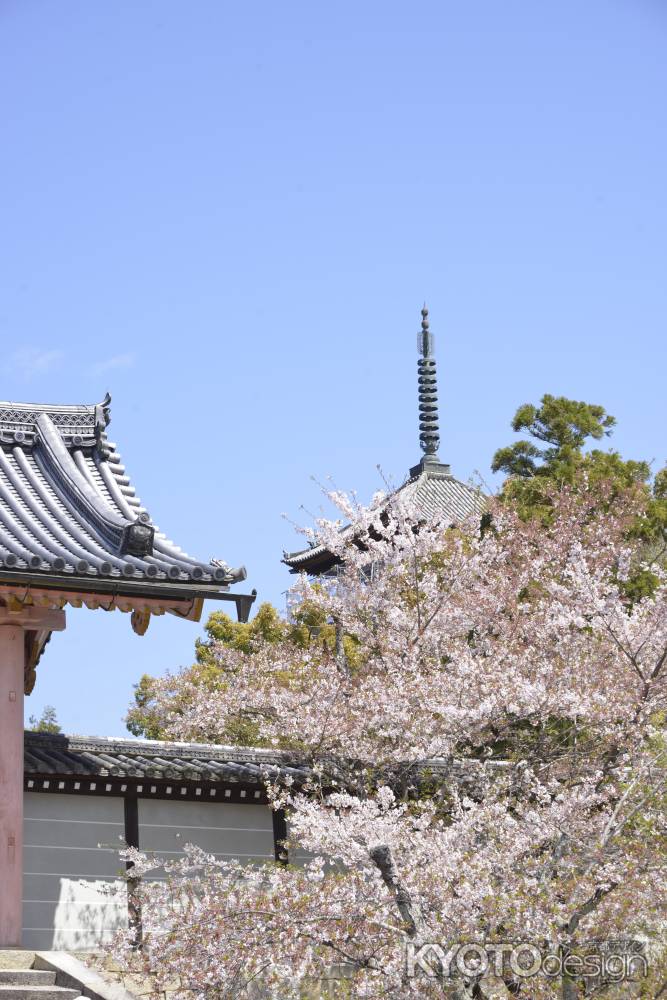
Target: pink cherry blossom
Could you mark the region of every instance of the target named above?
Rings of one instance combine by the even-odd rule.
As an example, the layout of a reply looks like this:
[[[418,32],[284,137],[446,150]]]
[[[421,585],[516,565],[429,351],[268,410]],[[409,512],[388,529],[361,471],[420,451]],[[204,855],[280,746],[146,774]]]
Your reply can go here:
[[[272,781],[271,803],[289,814],[289,844],[310,853],[302,866],[243,866],[205,856],[193,846],[175,863],[129,853],[135,877],[163,864],[167,881],[142,880],[144,946],[127,958],[155,974],[159,984],[204,997],[302,997],[307,987],[343,976],[348,997],[490,997],[488,978],[412,979],[406,971],[405,942],[530,941],[568,953],[591,939],[641,938],[651,953],[651,990],[659,991],[667,924],[667,835],[664,720],[667,707],[667,578],[654,563],[655,592],[633,603],[626,597],[625,581],[644,566],[645,552],[627,530],[643,505],[637,492],[604,504],[596,491],[554,491],[551,524],[521,520],[510,507],[490,501],[490,524],[480,531],[479,518],[455,525],[436,519],[424,524],[406,491],[363,510],[351,499],[333,495],[350,524],[318,522],[315,539],[344,560],[336,578],[297,581],[291,595],[292,606],[307,602],[319,608],[347,642],[331,646],[315,637],[305,649],[288,642],[258,644],[249,654],[219,646],[220,685],[213,698],[185,676],[164,681],[157,702],[162,721],[175,739],[208,739],[240,719],[253,720],[259,742],[309,770],[308,784]],[[502,987],[523,998],[578,997],[578,984],[539,976],[524,981],[507,972]]]

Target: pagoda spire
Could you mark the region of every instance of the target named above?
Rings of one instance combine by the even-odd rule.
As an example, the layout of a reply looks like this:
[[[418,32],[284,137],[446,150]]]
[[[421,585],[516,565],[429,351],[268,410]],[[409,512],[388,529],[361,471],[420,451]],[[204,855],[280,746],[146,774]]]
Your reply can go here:
[[[422,461],[439,463],[438,448],[440,443],[438,409],[437,372],[436,361],[434,355],[434,338],[429,328],[428,311],[425,303],[420,313],[422,317],[421,328],[418,334],[418,347],[420,356],[418,363],[419,434],[420,446],[425,455]]]

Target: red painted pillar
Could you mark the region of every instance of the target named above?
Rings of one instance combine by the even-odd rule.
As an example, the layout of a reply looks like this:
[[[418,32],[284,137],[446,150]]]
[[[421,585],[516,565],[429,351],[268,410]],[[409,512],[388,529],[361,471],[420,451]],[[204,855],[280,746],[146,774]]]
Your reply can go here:
[[[0,623],[0,947],[20,946],[22,933],[23,822],[23,736],[24,714],[24,631],[21,625]]]

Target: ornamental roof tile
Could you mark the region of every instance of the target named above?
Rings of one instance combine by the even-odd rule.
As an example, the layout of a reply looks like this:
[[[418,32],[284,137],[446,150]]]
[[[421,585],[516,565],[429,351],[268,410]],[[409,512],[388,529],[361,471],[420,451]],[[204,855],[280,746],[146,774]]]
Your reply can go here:
[[[95,581],[122,582],[124,592],[131,592],[149,584],[183,593],[186,598],[194,586],[215,592],[246,577],[244,568],[232,569],[221,561],[199,562],[173,543],[152,520],[126,474],[115,445],[107,439],[106,429],[110,419],[110,398],[108,394],[99,405],[55,406],[43,404],[0,403],[0,575],[58,578],[73,589],[95,590]]]

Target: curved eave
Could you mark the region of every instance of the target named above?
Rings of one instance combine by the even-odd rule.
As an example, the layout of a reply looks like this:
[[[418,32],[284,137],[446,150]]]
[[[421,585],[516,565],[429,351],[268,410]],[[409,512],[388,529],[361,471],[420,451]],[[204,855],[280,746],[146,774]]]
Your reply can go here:
[[[378,510],[390,503],[392,499],[402,494],[413,499],[419,511],[426,517],[442,516],[451,518],[452,523],[460,522],[473,515],[482,513],[488,500],[480,491],[458,480],[449,473],[449,467],[434,463],[415,467],[415,474],[382,502]],[[304,572],[313,576],[322,576],[341,563],[341,558],[333,554],[323,545],[315,545],[308,549],[285,554],[282,561],[294,574]],[[341,530],[348,533],[351,526],[347,525]]]
[[[157,588],[185,595],[204,590],[211,595],[245,578],[244,568],[232,569],[218,559],[205,562],[193,558],[169,539],[155,524],[137,496],[114,444],[106,439],[110,399],[94,406],[55,407],[46,405],[0,403],[0,580],[20,577],[39,578],[45,585],[56,579],[61,586],[84,588],[88,592],[128,592]],[[134,538],[151,535],[146,545],[127,544],[127,536]]]
[[[339,557],[332,554],[324,546],[318,546],[311,549],[284,555],[282,562],[289,567],[291,573],[305,572],[311,575],[322,575],[328,572],[336,565],[340,565],[341,561]]]
[[[83,595],[109,595],[114,597],[163,599],[167,601],[188,601],[194,599],[233,600],[242,595],[230,594],[228,586],[212,585],[198,585],[193,581],[180,583],[169,581],[157,581],[142,579],[129,580],[124,578],[112,579],[70,576],[65,577],[57,574],[39,573],[32,571],[9,571],[0,567],[0,587],[13,584],[27,588],[28,594],[32,588],[41,591],[76,593]]]

